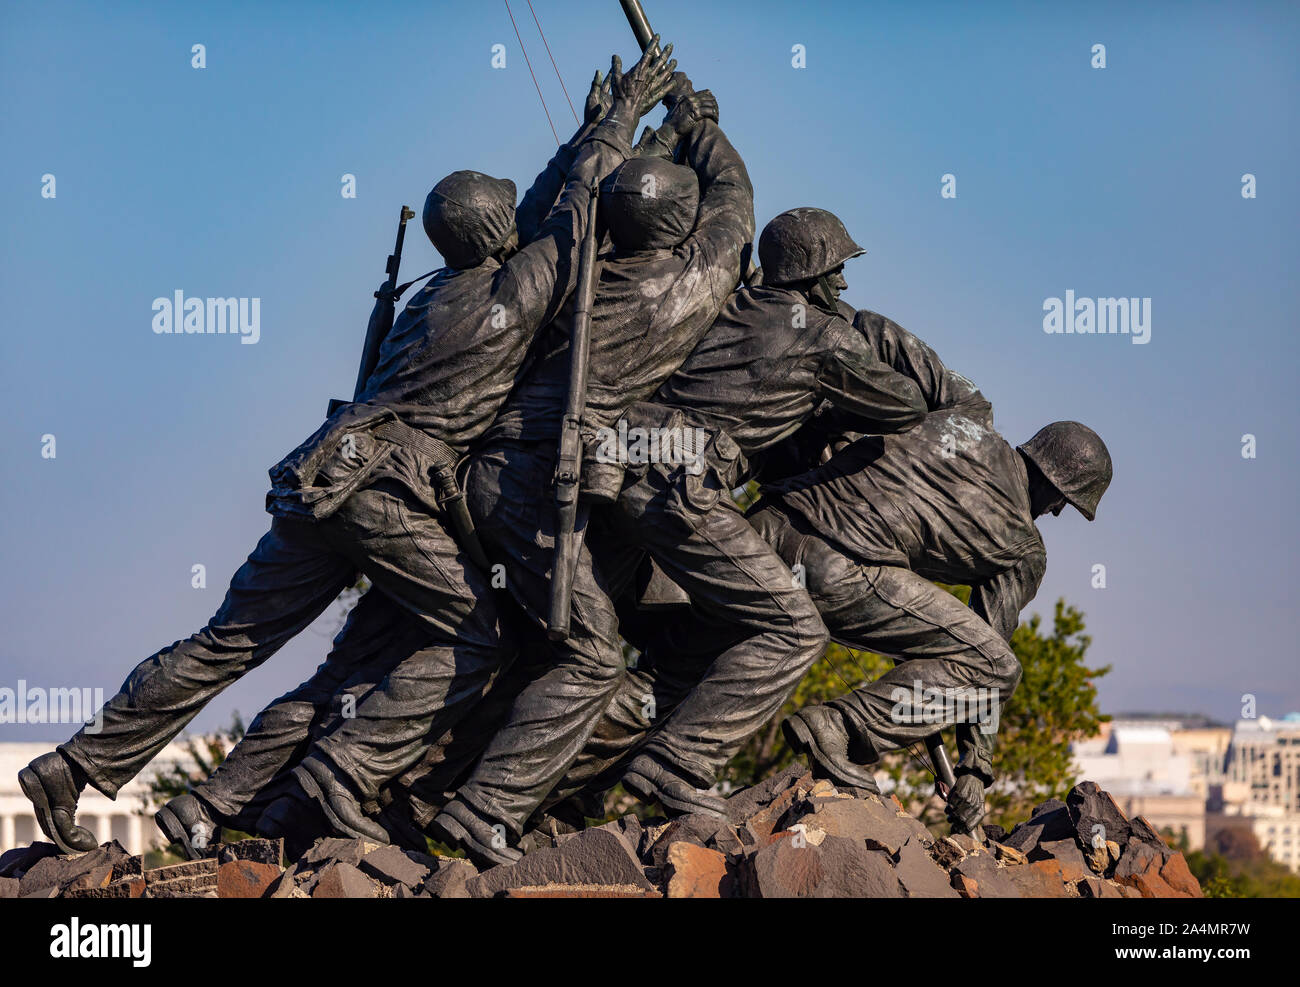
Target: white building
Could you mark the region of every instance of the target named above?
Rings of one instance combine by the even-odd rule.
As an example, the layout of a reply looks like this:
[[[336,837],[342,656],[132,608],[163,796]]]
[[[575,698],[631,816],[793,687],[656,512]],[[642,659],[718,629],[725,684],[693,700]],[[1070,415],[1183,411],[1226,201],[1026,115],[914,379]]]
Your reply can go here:
[[[1212,819],[1212,828],[1247,827],[1273,859],[1300,873],[1300,714],[1292,713],[1277,721],[1266,717],[1238,721],[1232,733],[1222,791],[1222,813]]]
[[[147,790],[147,778],[170,765],[191,762],[182,742],[167,745],[147,771],[123,787],[115,801],[88,787],[80,797],[77,822],[95,833],[100,843],[115,839],[131,854],[141,854],[163,844],[163,838],[152,821],[152,814],[141,815]],[[34,758],[51,750],[55,745],[49,742],[0,742],[0,852],[47,839],[37,825],[32,806],[18,785],[17,774]]]

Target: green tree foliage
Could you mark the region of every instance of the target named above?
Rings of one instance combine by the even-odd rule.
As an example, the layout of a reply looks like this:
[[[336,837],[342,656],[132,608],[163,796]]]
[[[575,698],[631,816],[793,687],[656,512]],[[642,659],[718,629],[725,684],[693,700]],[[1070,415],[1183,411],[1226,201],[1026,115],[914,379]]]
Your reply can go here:
[[[1091,640],[1084,632],[1083,614],[1059,599],[1049,632],[1037,614],[1019,626],[1013,636],[1011,645],[1023,667],[1023,680],[1002,711],[994,761],[998,781],[988,795],[988,822],[1008,826],[1027,818],[1031,809],[1046,798],[1064,796],[1075,782],[1069,748],[1070,741],[1096,735],[1105,717],[1099,711],[1094,679],[1109,672],[1109,666],[1091,669],[1083,662]],[[832,644],[824,658],[809,671],[781,712],[749,742],[727,768],[723,781],[727,787],[741,787],[757,782],[788,764],[793,757],[780,732],[780,720],[807,704],[825,702],[878,677],[893,665],[889,658]],[[884,758],[876,770],[882,783],[887,779],[902,802],[929,825],[942,825],[942,803],[933,796],[934,780],[919,756],[911,753],[895,753]],[[967,603],[969,587],[944,587]],[[956,749],[952,730],[944,732],[950,752]]]
[[[1272,860],[1260,846],[1253,833],[1244,827],[1223,829],[1209,841],[1205,849],[1185,853],[1189,868],[1199,881],[1206,897],[1229,897],[1300,898],[1300,875],[1294,874],[1284,865]]]

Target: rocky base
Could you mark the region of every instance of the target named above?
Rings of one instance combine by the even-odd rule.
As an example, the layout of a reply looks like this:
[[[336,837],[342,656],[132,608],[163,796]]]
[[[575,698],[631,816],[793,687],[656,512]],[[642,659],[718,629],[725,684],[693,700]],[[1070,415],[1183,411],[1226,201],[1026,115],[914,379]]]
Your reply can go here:
[[[324,839],[286,868],[280,841],[250,840],[215,847],[207,859],[146,870],[115,841],[70,858],[43,842],[0,856],[0,898],[277,897],[281,898],[628,897],[1058,897],[1201,897],[1201,890],[1181,854],[1171,850],[1141,816],[1129,821],[1109,795],[1088,781],[1075,787],[1065,799],[1046,802],[1009,834],[989,826],[987,843],[960,836],[937,839],[893,799],[835,788],[795,766],[728,799],[729,821],[691,815],[668,821],[643,821],[632,815],[577,833],[553,833],[517,863],[480,872],[466,861],[348,839]]]

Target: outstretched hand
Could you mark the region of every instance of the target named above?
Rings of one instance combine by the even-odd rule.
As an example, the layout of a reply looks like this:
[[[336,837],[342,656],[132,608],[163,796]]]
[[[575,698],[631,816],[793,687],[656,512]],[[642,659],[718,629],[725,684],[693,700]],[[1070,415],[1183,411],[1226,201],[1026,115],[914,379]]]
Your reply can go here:
[[[586,100],[584,116],[584,125],[591,125],[600,119],[609,109],[612,103],[612,74],[602,76],[601,72],[597,70]]]
[[[609,77],[614,100],[632,105],[639,118],[647,113],[667,95],[672,86],[676,60],[669,59],[672,49],[671,43],[661,51],[657,33],[641,58],[628,73],[623,73],[621,59],[615,54],[612,59]]]
[[[679,136],[685,136],[691,133],[706,120],[717,122],[719,117],[716,99],[709,90],[702,90],[679,98],[666,118],[665,122],[672,126]]]

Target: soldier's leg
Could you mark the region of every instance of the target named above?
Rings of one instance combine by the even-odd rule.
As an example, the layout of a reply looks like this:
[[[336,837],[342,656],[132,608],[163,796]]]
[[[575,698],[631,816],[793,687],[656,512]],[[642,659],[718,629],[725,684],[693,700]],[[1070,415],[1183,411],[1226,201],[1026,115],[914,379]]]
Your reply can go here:
[[[644,747],[658,723],[663,723],[699,682],[718,656],[744,636],[742,632],[685,606],[657,616],[657,627],[646,621],[647,633],[635,642],[642,652],[636,666],[628,671],[587,744],[544,803],[544,808],[582,791],[603,791],[618,783],[629,760]]]
[[[810,588],[834,639],[848,646],[892,656],[898,663],[882,677],[825,705],[841,714],[852,739],[856,759],[867,763],[886,751],[901,748],[957,723],[976,723],[995,730],[997,713],[1020,681],[1020,666],[1009,644],[960,600],[910,570],[893,567],[868,567],[854,564],[821,540],[810,539],[803,554]]]
[[[193,793],[219,815],[222,824],[249,832],[266,806],[278,792],[272,783],[304,757],[312,741],[336,717],[353,715],[357,704],[393,666],[427,642],[428,636],[423,626],[386,595],[372,589],[359,600],[334,640],[331,651],[310,679],[270,703],[253,719],[242,738],[208,779],[193,787]]]
[[[58,749],[84,772],[90,784],[111,798],[165,747],[213,697],[239,677],[262,663],[324,611],[355,576],[354,566],[324,544],[316,524],[278,518],[234,577],[224,601],[212,620],[201,631],[145,660],[127,678],[120,691],[103,706],[102,729],[92,733],[84,729]]]
[[[574,579],[570,634],[565,641],[551,643],[549,666],[520,692],[505,723],[492,740],[469,778],[443,812],[471,827],[503,825],[517,837],[522,834],[524,825],[584,746],[618,686],[625,667],[614,608],[605,583],[594,568],[589,548],[582,546]],[[507,446],[489,449],[475,459],[467,483],[470,508],[491,558],[503,562],[511,594],[540,627],[547,617],[555,525],[551,484],[554,463],[549,451]],[[579,512],[579,524],[585,526],[588,514],[584,506]]]
[[[827,631],[806,591],[795,582],[790,569],[721,492],[710,487],[707,477],[667,476],[652,468],[641,481],[623,491],[617,516],[670,577],[689,594],[694,609],[705,618],[734,629],[738,640],[719,654],[702,680],[655,731],[645,746],[646,753],[698,787],[710,787],[723,766],[758,729],[776,713],[808,669],[825,650]]]
[[[333,730],[319,739],[304,764],[323,758],[346,778],[355,794],[363,800],[375,799],[380,787],[414,765],[424,753],[428,735],[441,735],[474,707],[497,674],[514,656],[515,644],[486,575],[476,567],[438,518],[403,486],[388,480],[354,494],[339,514],[341,525],[331,533],[343,550],[353,551],[353,560],[375,587],[413,616],[424,632],[424,645],[398,662],[357,704],[354,717],[340,719]]]

